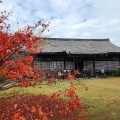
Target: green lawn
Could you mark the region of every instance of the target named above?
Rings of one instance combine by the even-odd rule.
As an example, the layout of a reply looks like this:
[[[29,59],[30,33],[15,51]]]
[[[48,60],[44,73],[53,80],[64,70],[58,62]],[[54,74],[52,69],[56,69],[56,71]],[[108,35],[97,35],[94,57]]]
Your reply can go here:
[[[70,84],[70,82],[73,82],[75,85],[77,95],[80,97],[81,101],[81,103],[86,105],[88,106],[86,110],[82,112],[87,116],[89,116],[91,120],[120,120],[120,78],[110,78],[102,79],[95,78],[97,79],[82,80],[84,79],[74,80],[72,81],[62,80],[55,85],[53,83],[51,86],[47,86],[44,81],[42,85],[37,85],[37,86],[33,88],[33,87],[22,88],[18,87],[14,89],[15,88],[7,89],[9,90],[0,91],[0,98],[5,98],[11,96],[21,95],[26,94],[24,95],[35,94],[45,94],[49,95],[60,90],[63,91],[64,91],[69,88]],[[84,88],[84,86],[88,86],[88,90],[86,91]],[[76,83],[79,83],[79,80],[81,85],[77,85]]]

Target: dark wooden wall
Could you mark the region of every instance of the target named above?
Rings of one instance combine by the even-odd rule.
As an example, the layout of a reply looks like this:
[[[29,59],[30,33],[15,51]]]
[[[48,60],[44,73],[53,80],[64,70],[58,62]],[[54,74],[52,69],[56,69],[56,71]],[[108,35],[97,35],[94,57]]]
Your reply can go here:
[[[120,69],[120,54],[99,54],[95,55],[89,54],[83,54],[85,55],[81,54],[82,55],[74,54],[58,53],[47,53],[45,54],[39,54],[34,56],[34,60],[37,67],[38,68],[43,67],[43,68],[52,70],[57,69],[63,70],[66,69],[80,69],[82,72],[83,68],[85,70],[89,70],[87,69],[91,68],[94,74],[95,77],[96,75],[96,73],[99,72],[102,67],[104,67],[106,71],[114,71],[118,69],[119,67]]]

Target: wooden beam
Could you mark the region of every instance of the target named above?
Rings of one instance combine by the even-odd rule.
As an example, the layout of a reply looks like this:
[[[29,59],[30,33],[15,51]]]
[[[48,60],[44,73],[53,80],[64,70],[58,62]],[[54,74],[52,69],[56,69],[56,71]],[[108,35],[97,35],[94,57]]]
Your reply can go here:
[[[86,72],[87,70],[87,60],[86,62]]]
[[[108,63],[106,59],[107,69],[108,71]]]
[[[119,66],[120,64],[120,56],[119,58]]]
[[[66,70],[66,59],[64,54],[64,70]]]
[[[95,66],[95,61],[93,61],[93,73],[94,77],[96,77],[96,73]]]

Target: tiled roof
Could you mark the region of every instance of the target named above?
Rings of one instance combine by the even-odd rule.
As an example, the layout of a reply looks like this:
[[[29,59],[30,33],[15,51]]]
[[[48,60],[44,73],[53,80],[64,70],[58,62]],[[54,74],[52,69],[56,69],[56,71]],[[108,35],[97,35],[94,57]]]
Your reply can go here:
[[[45,47],[43,51],[44,52],[49,52],[53,53],[57,52],[61,52],[65,51],[66,53],[77,54],[97,54],[112,53],[120,53],[120,48],[111,43],[109,39],[77,39],[61,38],[44,38],[46,43]]]

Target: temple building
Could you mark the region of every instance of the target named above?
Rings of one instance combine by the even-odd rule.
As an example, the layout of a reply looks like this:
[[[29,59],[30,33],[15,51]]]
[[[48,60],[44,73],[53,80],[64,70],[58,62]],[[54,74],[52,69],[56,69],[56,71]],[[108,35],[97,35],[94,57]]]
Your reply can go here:
[[[119,67],[120,69],[120,48],[117,46],[111,43],[109,39],[82,39],[56,38],[44,38],[45,43],[46,41],[45,47],[41,53],[34,56],[34,63],[37,67],[38,68],[45,68],[43,69],[54,71],[55,69],[58,70],[71,70],[78,69],[82,72],[83,70],[87,70],[86,71],[90,68],[93,72],[93,76],[95,76],[100,72],[101,68],[104,68],[107,74],[108,73],[112,73],[118,69]]]

